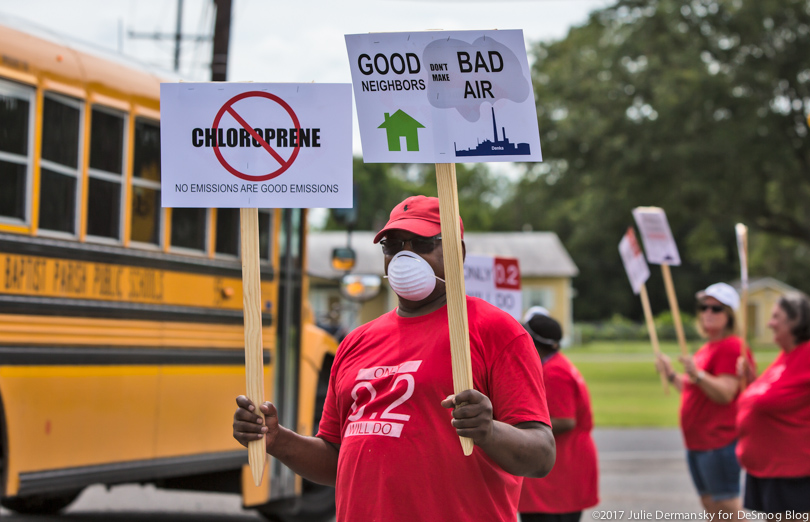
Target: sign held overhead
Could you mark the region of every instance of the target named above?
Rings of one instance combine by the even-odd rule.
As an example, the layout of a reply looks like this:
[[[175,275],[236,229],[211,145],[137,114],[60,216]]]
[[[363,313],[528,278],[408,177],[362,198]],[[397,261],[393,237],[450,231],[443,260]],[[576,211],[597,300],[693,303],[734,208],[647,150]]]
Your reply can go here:
[[[639,245],[633,228],[629,227],[619,243],[619,252],[623,262],[624,267],[630,281],[634,294],[638,295],[642,287],[649,278],[650,274],[649,268]]]
[[[640,232],[646,255],[647,261],[652,264],[679,266],[681,261],[677,247],[666,217],[664,210],[658,207],[638,207],[633,210],[633,215]]]
[[[165,83],[161,86],[162,205],[172,207],[259,208],[346,208],[352,206],[351,87],[347,84]]]
[[[347,35],[346,40],[350,63],[363,148],[364,161],[372,163],[428,163],[542,161],[539,133],[530,73],[522,30],[500,31],[444,31]]]

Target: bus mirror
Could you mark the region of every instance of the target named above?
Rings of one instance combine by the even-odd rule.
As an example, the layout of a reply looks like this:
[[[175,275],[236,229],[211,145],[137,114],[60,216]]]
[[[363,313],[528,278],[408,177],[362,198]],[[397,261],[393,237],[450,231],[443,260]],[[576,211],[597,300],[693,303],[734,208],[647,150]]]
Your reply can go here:
[[[344,271],[349,271],[354,267],[356,259],[355,251],[349,247],[342,247],[333,249],[332,254],[332,266],[335,270]]]
[[[342,278],[340,288],[341,294],[346,298],[353,301],[360,302],[366,301],[375,297],[379,294],[381,283],[381,278],[376,275],[368,275],[348,274]]]

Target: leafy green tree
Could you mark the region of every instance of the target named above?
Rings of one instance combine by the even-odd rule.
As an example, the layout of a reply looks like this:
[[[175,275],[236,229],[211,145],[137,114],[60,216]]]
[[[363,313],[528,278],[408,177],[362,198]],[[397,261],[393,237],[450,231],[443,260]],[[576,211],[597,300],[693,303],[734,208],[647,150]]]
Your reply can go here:
[[[608,318],[615,312],[641,317],[637,298],[631,294],[615,247],[627,227],[632,224],[631,209],[644,205],[664,207],[685,264],[672,272],[682,308],[690,307],[696,290],[712,282],[739,277],[734,224],[742,221],[763,238],[760,245],[809,245],[810,241],[810,144],[806,119],[810,103],[810,4],[807,0],[625,0],[592,14],[586,25],[572,29],[564,40],[534,46],[533,76],[545,163],[525,165],[525,174],[494,218],[494,226],[507,231],[527,227],[557,232],[580,268],[574,311],[578,319]],[[767,251],[759,252],[751,275],[772,275],[801,288],[810,287],[806,256],[801,270],[764,274],[757,270],[779,268]],[[655,309],[668,307],[657,268],[652,266],[653,278],[648,284]]]

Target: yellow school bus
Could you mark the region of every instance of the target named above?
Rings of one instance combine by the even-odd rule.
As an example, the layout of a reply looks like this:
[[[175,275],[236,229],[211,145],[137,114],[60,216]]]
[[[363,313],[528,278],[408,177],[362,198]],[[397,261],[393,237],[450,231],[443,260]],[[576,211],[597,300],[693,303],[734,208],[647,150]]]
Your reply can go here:
[[[160,200],[159,78],[142,68],[82,50],[52,36],[0,25],[0,505],[24,513],[55,512],[65,507],[90,484],[151,483],[164,488],[242,493],[244,506],[255,507],[272,520],[314,519],[334,512],[334,491],[301,480],[278,462],[271,460],[261,486],[255,488],[247,463],[247,451],[233,440],[231,424],[237,395],[245,391],[241,274],[238,209],[161,209]],[[259,210],[266,398],[279,405],[282,423],[306,434],[315,431],[337,343],[315,325],[306,300],[306,210],[295,209]]]

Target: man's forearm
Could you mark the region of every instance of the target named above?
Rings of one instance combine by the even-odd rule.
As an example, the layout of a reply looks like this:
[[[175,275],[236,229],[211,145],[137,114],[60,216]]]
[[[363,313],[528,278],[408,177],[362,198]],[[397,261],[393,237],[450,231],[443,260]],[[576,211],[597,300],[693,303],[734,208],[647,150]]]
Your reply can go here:
[[[337,465],[339,447],[332,444],[320,438],[304,436],[280,426],[279,432],[274,441],[266,446],[267,453],[277,459],[297,474],[313,482],[329,486],[334,486],[336,481]]]
[[[546,476],[551,470],[554,464],[556,456],[556,447],[551,428],[539,422],[525,423],[517,426],[513,426],[494,420],[492,437],[484,443],[480,445],[481,449],[503,469],[513,475],[537,478]]]

